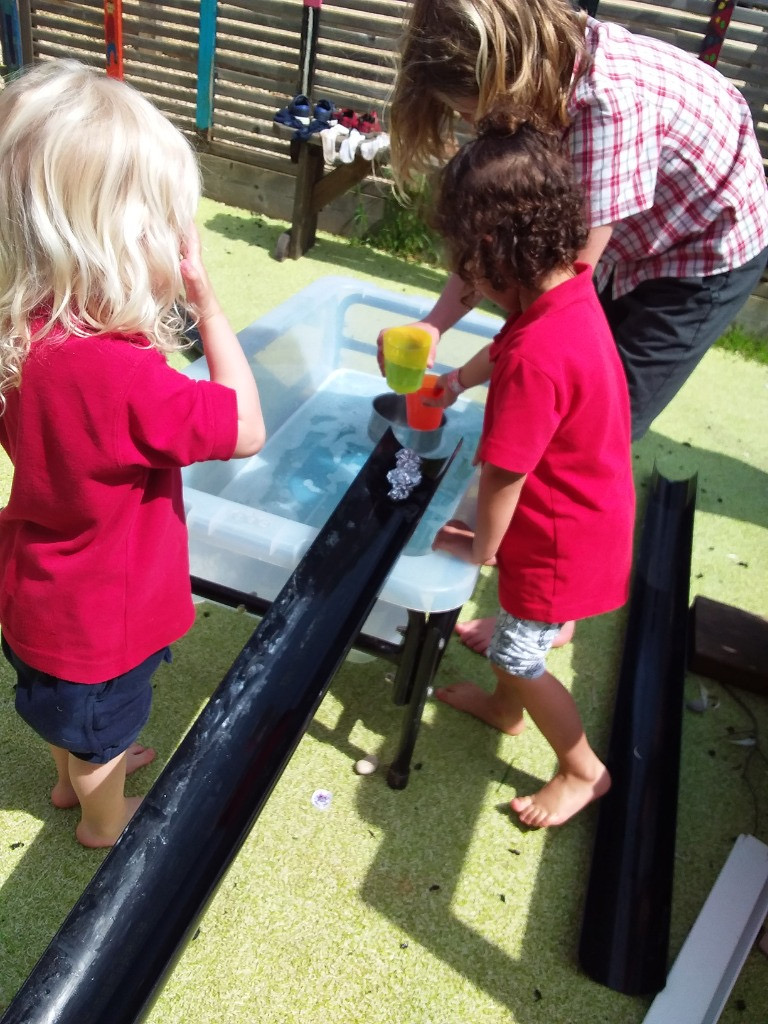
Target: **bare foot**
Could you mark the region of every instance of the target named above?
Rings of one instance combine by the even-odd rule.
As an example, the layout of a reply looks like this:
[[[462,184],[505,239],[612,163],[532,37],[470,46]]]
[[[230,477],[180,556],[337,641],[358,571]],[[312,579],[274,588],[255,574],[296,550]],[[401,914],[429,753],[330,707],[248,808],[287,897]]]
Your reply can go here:
[[[496,624],[496,617],[491,617],[456,623],[454,630],[464,644],[476,653],[485,654],[491,642]],[[567,621],[563,626],[552,644],[553,648],[564,646],[572,640],[576,624],[572,621]]]
[[[71,784],[63,782],[59,780],[54,786],[51,791],[51,801],[54,806],[61,809],[67,809],[75,807],[79,805],[79,800]]]
[[[510,806],[518,815],[522,823],[533,828],[561,825],[593,801],[603,796],[610,789],[611,779],[607,769],[596,759],[595,773],[589,777],[578,776],[571,773],[558,772],[540,791],[531,796],[517,797],[511,800]]]
[[[521,715],[515,712],[510,713],[509,708],[493,694],[468,681],[464,681],[435,690],[434,696],[458,710],[465,712],[506,734],[517,735],[525,729],[525,723]]]
[[[144,746],[138,742],[134,742],[126,751],[126,775],[129,775],[152,762],[156,756],[156,752],[154,748]]]
[[[135,741],[126,751],[126,776],[152,762],[156,755],[155,748],[146,747]],[[79,805],[79,801],[74,789],[70,783],[59,780],[54,786],[51,792],[51,800],[53,805],[60,809],[70,809]]]
[[[462,643],[477,653],[485,654],[490,644],[496,625],[496,617],[470,620],[466,622],[457,622],[454,628]]]
[[[117,840],[125,827],[131,819],[142,802],[143,797],[125,797],[125,817],[117,832],[108,834],[100,833],[85,825],[81,819],[76,829],[76,836],[79,842],[85,847],[95,849],[111,847]]]

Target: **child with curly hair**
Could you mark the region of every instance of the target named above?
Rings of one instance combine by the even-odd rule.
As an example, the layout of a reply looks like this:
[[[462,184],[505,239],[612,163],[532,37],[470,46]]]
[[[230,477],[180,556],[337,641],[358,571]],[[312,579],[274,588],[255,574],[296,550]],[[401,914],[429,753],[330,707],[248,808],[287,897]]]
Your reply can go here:
[[[56,807],[81,807],[75,836],[86,847],[112,846],[141,801],[124,795],[125,775],[151,761],[155,752],[136,741],[150,713],[153,674],[194,620],[180,467],[199,461],[252,455],[264,445],[265,433],[258,391],[245,354],[220,308],[204,267],[193,220],[200,195],[200,170],[190,145],[170,121],[132,87],[71,60],[50,60],[22,74],[0,90],[0,441],[14,467],[10,498],[0,514],[0,620],[3,652],[17,675],[15,706],[22,718],[48,743],[59,776],[50,795]],[[179,306],[186,307],[197,323],[212,379],[196,382],[168,366],[166,355],[184,344]]]
[[[473,563],[498,565],[500,610],[488,654],[497,684],[492,694],[470,681],[437,689],[436,697],[510,735],[522,732],[526,710],[558,756],[557,774],[538,792],[515,797],[510,804],[523,823],[532,827],[560,825],[610,788],[609,772],[589,745],[575,701],[562,683],[546,669],[546,652],[574,621],[618,608],[627,600],[632,551],[634,496],[630,448],[630,412],[625,374],[592,281],[591,267],[575,260],[586,239],[582,194],[558,135],[540,131],[498,108],[478,124],[478,137],[455,154],[440,176],[434,221],[446,244],[450,265],[467,296],[482,295],[501,307],[509,316],[495,340],[461,367],[440,378],[442,405],[451,404],[462,390],[490,379],[483,430],[477,455],[481,468],[475,530],[450,522],[438,533],[433,546]]]
[[[677,47],[592,18],[568,0],[414,0],[403,40],[390,117],[391,166],[401,189],[414,173],[429,173],[455,151],[457,123],[469,128],[503,100],[519,118],[561,133],[587,198],[588,236],[577,255],[593,268],[596,286],[624,367],[630,394],[633,440],[640,439],[686,381],[713,342],[725,331],[758,283],[768,261],[768,186],[749,106],[737,88],[717,70]],[[433,335],[434,344],[476,301],[454,274],[421,326]],[[493,622],[477,620],[458,624],[455,631],[472,650],[485,652]]]

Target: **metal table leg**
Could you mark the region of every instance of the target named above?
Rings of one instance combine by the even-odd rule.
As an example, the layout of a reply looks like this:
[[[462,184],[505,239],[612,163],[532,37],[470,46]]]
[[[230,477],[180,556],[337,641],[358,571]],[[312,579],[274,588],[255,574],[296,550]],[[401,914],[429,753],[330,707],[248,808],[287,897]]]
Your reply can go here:
[[[408,609],[408,623],[402,643],[398,645],[359,633],[353,646],[393,662],[396,666],[393,688],[393,703],[405,708],[398,751],[387,775],[388,784],[394,789],[405,789],[408,782],[411,761],[429,689],[461,609],[457,608],[446,612],[429,614]],[[192,590],[196,595],[230,607],[242,606],[250,613],[262,615],[269,609],[270,602],[234,589],[192,576]]]
[[[444,651],[461,609],[457,608],[446,612],[429,614],[409,612],[409,628],[403,648],[404,656],[409,648],[410,635],[412,631],[420,640],[420,649],[415,657],[405,657],[401,660],[396,678],[395,695],[396,703],[407,703],[403,721],[399,748],[387,774],[388,785],[394,789],[404,789],[408,782],[412,757],[428,693]]]

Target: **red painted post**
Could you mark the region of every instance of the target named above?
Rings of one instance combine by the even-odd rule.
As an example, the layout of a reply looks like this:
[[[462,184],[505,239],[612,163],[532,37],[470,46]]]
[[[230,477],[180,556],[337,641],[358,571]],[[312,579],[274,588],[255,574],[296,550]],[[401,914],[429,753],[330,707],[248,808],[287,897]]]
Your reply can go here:
[[[713,9],[706,33],[699,52],[699,59],[711,66],[715,66],[719,57],[720,52],[735,5],[735,0],[715,0]]]
[[[106,71],[108,76],[122,80],[123,76],[122,10],[122,0],[105,0],[104,7],[104,16],[106,55]]]

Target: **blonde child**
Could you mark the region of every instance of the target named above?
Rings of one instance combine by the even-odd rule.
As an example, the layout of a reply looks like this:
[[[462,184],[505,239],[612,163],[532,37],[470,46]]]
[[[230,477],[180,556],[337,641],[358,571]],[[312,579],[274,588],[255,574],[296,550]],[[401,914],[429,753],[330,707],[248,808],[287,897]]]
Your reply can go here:
[[[583,198],[558,135],[538,131],[501,108],[478,123],[478,137],[460,150],[441,174],[434,223],[446,242],[450,265],[468,298],[481,294],[502,308],[509,317],[494,341],[463,366],[441,378],[442,404],[450,404],[462,390],[491,378],[478,456],[481,468],[475,531],[451,522],[437,536],[433,545],[471,563],[498,565],[500,611],[488,653],[497,684],[492,694],[472,682],[461,682],[436,691],[437,698],[511,735],[522,731],[526,710],[558,756],[557,773],[539,792],[517,796],[510,804],[524,824],[534,827],[560,825],[610,788],[609,773],[588,743],[575,701],[559,680],[546,670],[546,652],[574,620],[616,609],[626,601],[631,563],[634,503],[630,447],[630,413],[625,375],[592,281],[591,267],[574,260],[584,244]]]
[[[151,761],[155,754],[136,740],[150,713],[152,675],[193,621],[180,467],[202,460],[247,456],[261,449],[265,436],[258,391],[244,353],[219,306],[205,270],[193,221],[200,192],[199,170],[192,148],[167,118],[133,88],[71,60],[51,60],[24,73],[0,90],[0,440],[14,467],[10,498],[0,514],[0,621],[3,650],[17,674],[16,710],[49,745],[58,775],[51,796],[56,807],[81,806],[76,838],[86,847],[112,846],[141,800],[124,796],[125,775]],[[165,356],[182,345],[179,306],[186,306],[196,320],[212,380],[195,383],[169,366]]]

